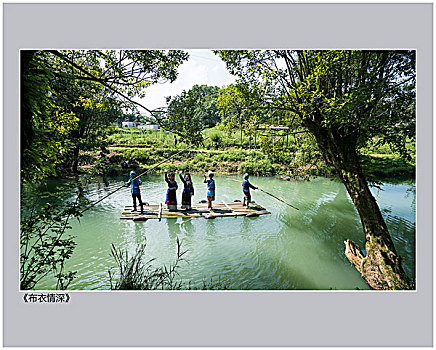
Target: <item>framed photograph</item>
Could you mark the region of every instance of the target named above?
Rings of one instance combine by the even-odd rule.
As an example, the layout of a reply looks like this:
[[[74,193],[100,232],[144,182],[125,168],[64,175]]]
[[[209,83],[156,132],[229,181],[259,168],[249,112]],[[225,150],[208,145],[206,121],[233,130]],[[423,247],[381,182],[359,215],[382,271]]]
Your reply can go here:
[[[432,4],[228,4],[9,4],[4,4],[4,213],[4,346],[432,346],[432,148]],[[19,336],[25,324],[27,337]]]

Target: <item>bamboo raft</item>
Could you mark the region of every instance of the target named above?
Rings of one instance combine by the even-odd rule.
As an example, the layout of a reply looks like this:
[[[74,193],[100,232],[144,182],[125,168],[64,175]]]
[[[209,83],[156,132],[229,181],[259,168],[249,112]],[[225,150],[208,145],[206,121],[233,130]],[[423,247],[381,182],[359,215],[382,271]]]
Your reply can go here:
[[[191,218],[202,217],[208,219],[212,219],[218,217],[234,217],[243,216],[254,217],[265,214],[270,214],[267,210],[254,202],[250,203],[250,208],[243,207],[241,202],[223,202],[214,202],[212,210],[211,212],[207,207],[207,203],[193,203],[191,211],[187,211],[180,209],[180,205],[177,206],[178,210],[176,211],[169,211],[166,206],[161,204],[157,205],[144,205],[143,208],[144,213],[140,214],[140,206],[137,207],[137,211],[132,211],[133,207],[132,205],[128,205],[125,207],[120,219],[139,221],[145,221],[149,219],[163,219],[180,218]]]

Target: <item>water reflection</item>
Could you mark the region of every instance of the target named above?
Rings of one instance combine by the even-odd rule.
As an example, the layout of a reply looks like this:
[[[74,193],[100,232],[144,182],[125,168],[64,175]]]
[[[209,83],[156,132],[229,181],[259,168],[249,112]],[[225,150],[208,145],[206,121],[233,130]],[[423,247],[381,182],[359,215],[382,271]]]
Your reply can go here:
[[[180,225],[181,230],[183,230],[185,237],[190,237],[194,236],[195,232],[195,229],[192,223],[193,218],[183,218],[182,217],[181,222],[176,223]]]
[[[177,219],[165,219],[166,223],[169,235],[169,236],[173,242],[176,242],[178,237],[181,235],[180,225],[177,223]]]
[[[217,219],[200,219],[206,221],[206,233],[209,237],[213,237],[216,236],[217,233],[215,225],[215,220]]]

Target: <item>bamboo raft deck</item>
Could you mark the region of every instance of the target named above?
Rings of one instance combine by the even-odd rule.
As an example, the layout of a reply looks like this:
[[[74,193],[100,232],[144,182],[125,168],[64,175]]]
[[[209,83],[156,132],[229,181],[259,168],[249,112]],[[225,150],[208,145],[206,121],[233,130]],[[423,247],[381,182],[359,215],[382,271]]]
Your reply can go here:
[[[125,207],[120,219],[139,221],[144,221],[150,219],[155,219],[186,218],[191,218],[202,217],[208,219],[212,219],[218,217],[256,216],[270,213],[264,208],[254,202],[250,203],[250,208],[243,207],[241,202],[215,202],[214,201],[212,211],[207,208],[207,203],[193,203],[191,211],[185,211],[184,209],[180,209],[180,205],[177,206],[178,210],[176,211],[170,211],[167,209],[165,204],[153,205],[144,205],[143,208],[144,214],[140,214],[140,207],[138,204],[137,211],[132,212],[133,206],[129,204]]]

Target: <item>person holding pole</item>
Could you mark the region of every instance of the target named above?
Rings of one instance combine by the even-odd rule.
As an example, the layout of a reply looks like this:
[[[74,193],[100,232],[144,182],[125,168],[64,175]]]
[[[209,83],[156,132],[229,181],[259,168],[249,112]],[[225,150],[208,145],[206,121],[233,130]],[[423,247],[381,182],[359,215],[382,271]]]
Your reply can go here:
[[[243,177],[244,179],[244,181],[242,183],[242,187],[244,195],[243,202],[243,206],[246,206],[248,209],[250,202],[251,204],[251,199],[250,188],[255,189],[255,190],[259,188],[255,186],[254,186],[248,181],[249,175],[248,173],[245,173]]]
[[[131,192],[133,201],[133,205],[134,209],[133,208],[132,212],[137,210],[136,199],[137,197],[141,208],[141,214],[143,214],[143,203],[141,197],[140,189],[139,187],[142,183],[138,176],[137,178],[134,170],[133,169],[130,173],[130,178],[129,182],[131,185]]]

